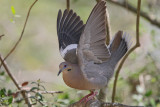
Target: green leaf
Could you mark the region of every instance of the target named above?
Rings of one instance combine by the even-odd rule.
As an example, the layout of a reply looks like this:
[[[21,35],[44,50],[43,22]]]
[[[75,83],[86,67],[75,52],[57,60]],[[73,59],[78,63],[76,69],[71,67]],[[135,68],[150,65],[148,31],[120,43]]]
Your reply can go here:
[[[40,93],[36,93],[36,95],[38,99],[39,100],[43,101],[43,97]]]
[[[13,100],[13,97],[10,97],[8,100],[9,104],[11,104]]]
[[[152,106],[152,107],[156,107],[156,104],[153,98],[150,100],[150,102]]]
[[[37,87],[32,87],[30,90],[30,91],[39,90],[39,88]]]
[[[151,96],[152,94],[152,90],[150,90],[146,92],[145,95],[147,97]]]
[[[0,73],[1,77],[2,76],[6,73],[3,71],[1,72]]]
[[[11,6],[11,10],[13,15],[17,14],[16,13],[14,6]]]

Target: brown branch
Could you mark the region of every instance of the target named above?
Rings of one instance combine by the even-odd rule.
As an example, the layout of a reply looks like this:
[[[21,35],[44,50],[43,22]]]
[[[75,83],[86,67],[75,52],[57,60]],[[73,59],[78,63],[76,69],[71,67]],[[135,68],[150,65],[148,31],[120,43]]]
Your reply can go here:
[[[0,60],[4,68],[11,79],[19,91],[20,89],[21,91],[21,87],[18,82],[14,76],[11,72],[7,64],[4,60],[2,56],[0,54]],[[31,107],[29,100],[26,96],[25,91],[22,91],[21,93],[22,95],[25,100],[26,104],[28,104],[29,107]]]
[[[67,107],[144,107],[142,106],[131,106],[118,103],[112,103],[104,102],[97,100],[92,100],[90,101],[86,102],[88,103],[83,102],[81,103],[77,102],[70,105]]]
[[[69,12],[70,9],[70,0],[66,0],[66,7]]]
[[[7,59],[13,52],[16,48],[20,42],[23,36],[26,26],[26,25],[28,21],[28,17],[29,19],[30,13],[32,8],[38,0],[35,0],[31,6],[30,7],[28,11],[24,25],[21,33],[20,37],[14,46],[6,56],[3,60],[3,61]],[[0,66],[1,68],[2,63]]]
[[[128,57],[130,54],[131,53],[138,47],[140,46],[139,37],[139,26],[140,14],[141,0],[138,0],[137,5],[137,12],[136,27],[136,43],[127,53],[123,58],[120,63],[116,71],[116,73],[114,83],[112,95],[112,102],[113,104],[115,100],[116,88],[117,81],[119,74],[119,73],[125,61]]]
[[[0,41],[2,37],[6,35],[3,34],[1,35],[0,36]]]
[[[132,12],[136,14],[137,13],[137,9],[131,5],[125,0],[123,2],[119,2],[115,0],[105,0],[107,1],[114,4],[127,9]],[[140,12],[140,16],[144,18],[152,24],[160,28],[160,23],[157,19],[153,18],[146,13],[147,12],[141,11]]]
[[[62,91],[38,91],[39,93],[44,94],[53,94],[58,93],[56,94],[63,93],[63,91]]]

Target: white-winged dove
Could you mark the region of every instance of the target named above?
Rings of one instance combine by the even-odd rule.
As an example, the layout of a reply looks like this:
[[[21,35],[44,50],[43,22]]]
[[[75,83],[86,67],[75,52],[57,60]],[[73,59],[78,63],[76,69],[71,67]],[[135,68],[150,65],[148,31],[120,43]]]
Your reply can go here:
[[[60,53],[63,58],[64,58],[65,62],[62,62],[59,66],[60,70],[58,74],[59,75],[62,71],[63,75],[63,79],[66,84],[70,87],[77,89],[84,90],[89,90],[92,92],[86,96],[81,100],[79,101],[83,101],[85,100],[87,101],[93,98],[97,93],[95,90],[101,89],[107,85],[110,79],[113,75],[114,74],[114,70],[118,62],[125,54],[128,50],[131,45],[129,36],[121,31],[118,31],[110,43],[109,46],[106,46],[106,6],[106,2],[102,1],[99,1],[93,9],[87,21],[86,25],[84,25],[79,16],[71,10],[64,10],[63,15],[62,14],[61,10],[59,10],[57,20],[57,32],[58,36]]]

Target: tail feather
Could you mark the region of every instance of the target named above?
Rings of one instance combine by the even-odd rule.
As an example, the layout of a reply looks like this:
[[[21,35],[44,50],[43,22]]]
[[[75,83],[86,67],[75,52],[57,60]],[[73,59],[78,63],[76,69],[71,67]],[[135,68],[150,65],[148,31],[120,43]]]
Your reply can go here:
[[[110,60],[113,65],[116,65],[120,59],[124,56],[131,46],[131,41],[130,43],[131,38],[132,37],[127,34],[122,32],[123,31],[118,31],[120,32],[117,32],[115,36],[112,40],[112,41],[109,46],[109,48],[111,52],[111,60]]]

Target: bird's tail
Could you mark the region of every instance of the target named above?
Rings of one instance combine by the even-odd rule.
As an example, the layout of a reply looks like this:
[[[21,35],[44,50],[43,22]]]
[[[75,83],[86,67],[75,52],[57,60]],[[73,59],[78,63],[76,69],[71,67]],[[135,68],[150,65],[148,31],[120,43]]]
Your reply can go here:
[[[131,38],[131,36],[127,35],[129,34],[123,33],[123,31],[118,31],[115,35],[111,42],[110,41],[110,45],[108,46],[111,53],[111,60],[110,58],[111,64],[113,64],[115,67],[118,62],[125,54],[129,49],[130,48],[132,43],[130,42]]]

